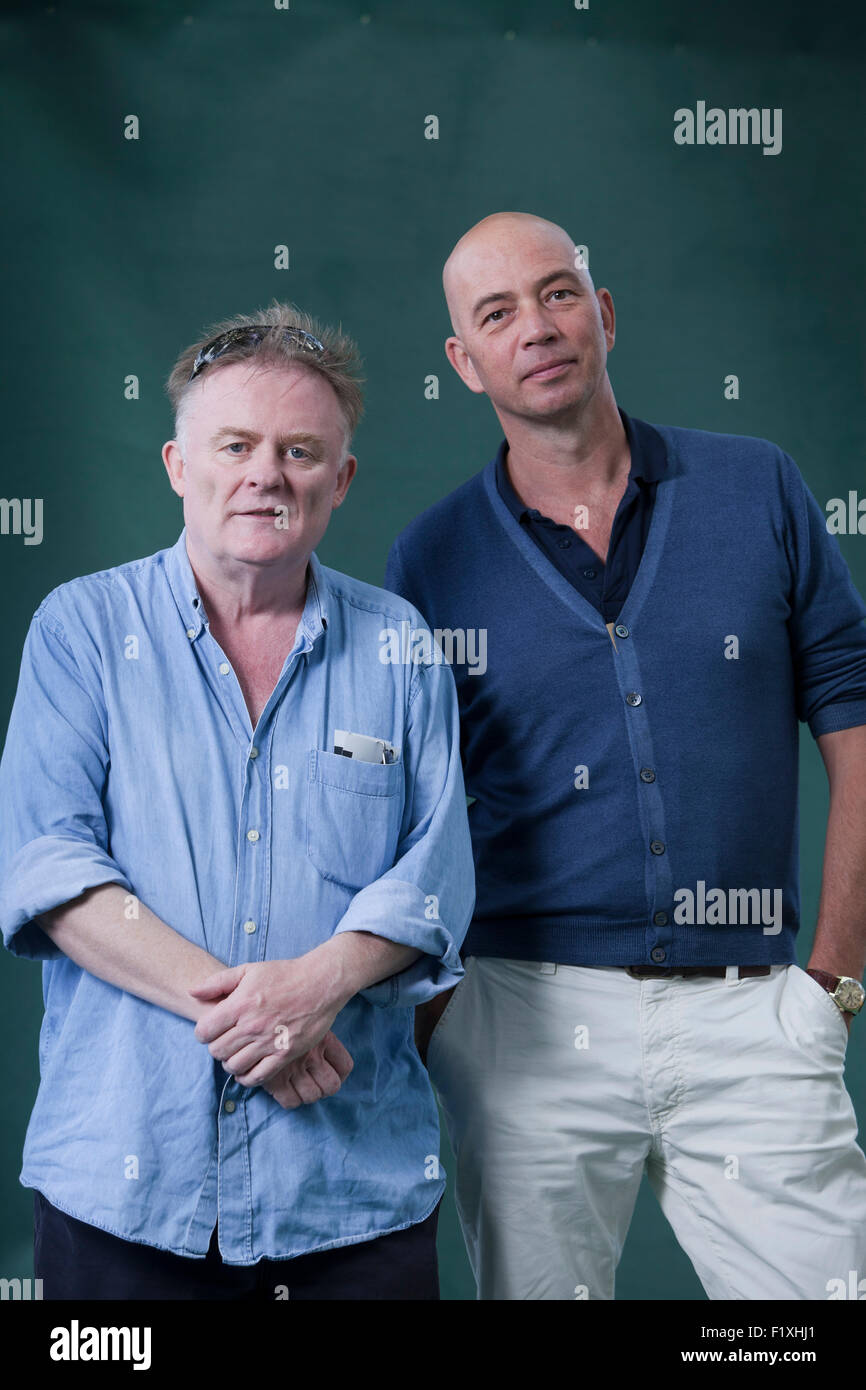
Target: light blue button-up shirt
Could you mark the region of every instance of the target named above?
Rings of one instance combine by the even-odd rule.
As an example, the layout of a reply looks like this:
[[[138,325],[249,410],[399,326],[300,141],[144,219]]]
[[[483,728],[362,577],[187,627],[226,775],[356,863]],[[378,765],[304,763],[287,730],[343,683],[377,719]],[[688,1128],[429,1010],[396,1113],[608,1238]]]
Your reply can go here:
[[[399,597],[310,561],[306,604],[291,652],[254,731],[235,672],[211,632],[187,554],[184,529],[175,545],[141,560],[67,582],[48,594],[31,621],[0,771],[0,927],[13,953],[42,960],[45,1013],[39,1041],[40,1085],[26,1137],[21,1181],[73,1216],[126,1239],[203,1258],[216,1221],[223,1260],[237,1266],[360,1242],[417,1223],[432,1211],[444,1190],[435,1099],[413,1042],[413,1007],[460,981],[460,949],[474,907],[473,865],[460,760],[456,695],[450,667],[404,647],[401,660],[386,660],[385,631],[427,630],[417,610]],[[135,931],[136,901],[227,965],[300,956],[339,931],[369,931],[424,952],[408,969],[356,994],[331,1025],[355,1061],[338,1094],[287,1112],[262,1088],[239,1085],[194,1037],[194,1023],[88,974],[57,949],[34,918],[95,886],[118,883],[128,891],[128,916],[116,930]],[[336,729],[382,738],[395,747],[396,761],[377,765],[333,753]]]

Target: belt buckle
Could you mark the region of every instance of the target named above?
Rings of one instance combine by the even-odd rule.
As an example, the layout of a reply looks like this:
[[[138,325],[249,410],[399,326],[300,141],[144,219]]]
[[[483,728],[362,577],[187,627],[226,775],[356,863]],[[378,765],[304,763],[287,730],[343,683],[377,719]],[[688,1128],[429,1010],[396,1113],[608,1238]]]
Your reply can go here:
[[[663,975],[668,975],[672,972],[669,967],[656,967],[628,966],[625,971],[633,978],[638,980],[659,977]]]

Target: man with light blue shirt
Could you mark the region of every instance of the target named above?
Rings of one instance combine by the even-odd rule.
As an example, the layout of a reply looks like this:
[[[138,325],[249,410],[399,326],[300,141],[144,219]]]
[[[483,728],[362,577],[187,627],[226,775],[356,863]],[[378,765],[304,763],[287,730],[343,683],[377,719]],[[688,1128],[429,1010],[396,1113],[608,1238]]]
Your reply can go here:
[[[275,304],[259,315],[225,321],[181,355],[167,383],[177,429],[162,453],[172,487],[183,500],[185,526],[176,544],[151,556],[62,584],[45,598],[31,621],[0,771],[0,923],[8,949],[43,963],[45,1010],[39,1045],[41,1081],[26,1139],[21,1183],[36,1190],[36,1271],[47,1298],[438,1298],[435,1217],[444,1186],[435,1100],[413,1042],[413,1007],[456,985],[474,892],[453,677],[447,665],[414,652],[410,661],[383,660],[382,632],[424,622],[405,600],[326,568],[314,553],[357,468],[348,448],[362,408],[354,344],[289,306]]]

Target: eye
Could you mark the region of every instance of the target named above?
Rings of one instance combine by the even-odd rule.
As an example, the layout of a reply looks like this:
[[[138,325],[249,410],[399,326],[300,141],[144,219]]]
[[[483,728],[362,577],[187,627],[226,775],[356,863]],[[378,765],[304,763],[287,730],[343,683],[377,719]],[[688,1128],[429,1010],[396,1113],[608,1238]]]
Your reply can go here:
[[[303,461],[312,457],[310,453],[301,446],[290,446],[289,451],[289,455],[297,461]]]
[[[553,291],[551,297],[552,298],[557,295],[565,295],[574,296],[575,292],[574,290],[563,287]]]
[[[504,309],[497,309],[490,312],[482,321],[482,325],[489,321],[499,322],[499,320],[494,317],[497,315],[503,314],[508,311]]]
[[[236,441],[226,446],[229,451],[235,449],[244,448],[248,447],[246,441]]]

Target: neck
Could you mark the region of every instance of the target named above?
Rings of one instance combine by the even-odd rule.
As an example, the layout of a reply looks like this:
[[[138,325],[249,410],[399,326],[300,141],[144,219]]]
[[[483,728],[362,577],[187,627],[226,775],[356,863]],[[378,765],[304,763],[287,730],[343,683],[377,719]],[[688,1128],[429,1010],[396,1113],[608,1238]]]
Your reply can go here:
[[[263,619],[269,621],[297,618],[303,611],[306,602],[308,556],[299,557],[291,563],[284,561],[279,566],[254,564],[229,558],[218,561],[213,555],[202,551],[187,534],[187,553],[199,593],[211,624],[226,628],[248,620]]]
[[[629,452],[626,433],[610,387],[607,392],[594,398],[579,414],[551,421],[531,420],[496,411],[508,440],[506,460],[511,481],[519,495],[556,493],[567,499],[587,490],[602,491],[613,488],[628,470]]]

